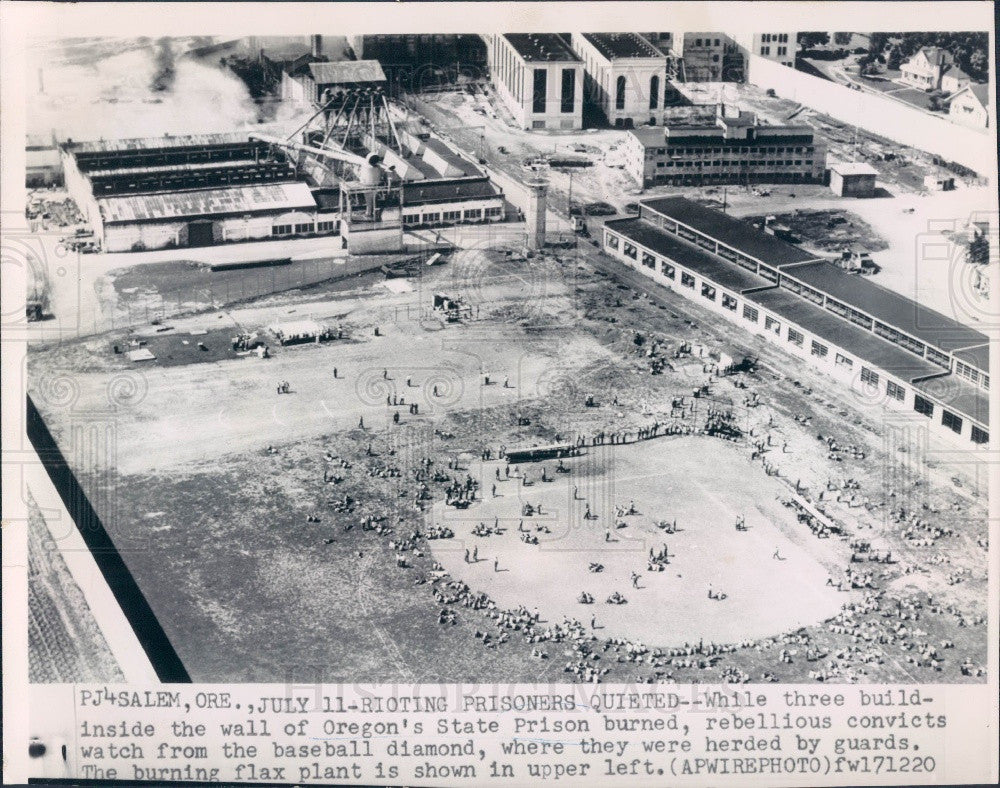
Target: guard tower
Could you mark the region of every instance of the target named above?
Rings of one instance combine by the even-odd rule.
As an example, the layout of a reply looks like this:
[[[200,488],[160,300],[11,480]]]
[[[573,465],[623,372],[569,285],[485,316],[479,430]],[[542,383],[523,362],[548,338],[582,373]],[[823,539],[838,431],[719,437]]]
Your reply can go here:
[[[548,182],[540,170],[534,170],[525,183],[528,200],[527,208],[525,215],[528,248],[535,250],[543,248],[545,244],[546,232],[546,218]]]

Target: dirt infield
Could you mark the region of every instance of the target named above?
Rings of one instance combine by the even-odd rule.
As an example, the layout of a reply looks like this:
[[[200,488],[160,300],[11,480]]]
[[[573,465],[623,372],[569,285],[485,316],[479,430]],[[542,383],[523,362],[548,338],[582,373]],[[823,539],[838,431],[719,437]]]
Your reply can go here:
[[[483,501],[461,512],[439,503],[434,521],[455,531],[455,539],[431,541],[433,553],[449,573],[486,592],[504,607],[538,608],[545,620],[594,617],[601,636],[631,638],[664,647],[699,641],[731,642],[777,634],[833,616],[847,597],[824,584],[829,572],[805,548],[812,536],[779,501],[788,491],[725,441],[704,437],[663,437],[635,444],[591,447],[583,457],[564,461],[571,473],[555,473],[555,462],[519,465],[531,482],[527,487],[520,478],[506,479],[503,462],[482,464]],[[648,571],[647,557],[667,545],[670,563],[661,571]],[[497,519],[505,533],[478,538],[471,531],[480,522],[492,525]],[[522,506],[542,504],[542,515],[523,517]],[[612,606],[605,601],[616,590],[629,602]],[[667,533],[654,523],[677,521],[677,533]],[[537,545],[522,541],[519,524],[538,539]],[[581,605],[576,599],[582,591],[593,595],[593,605]],[[479,562],[465,563],[465,549],[477,549]],[[618,507],[627,509],[633,501],[639,514],[616,516]],[[743,514],[748,531],[736,531],[735,521]],[[709,589],[726,594],[726,599],[709,599]],[[591,563],[602,563],[603,572],[588,571]],[[799,601],[793,608],[784,603],[791,594]],[[632,572],[641,575],[636,589],[631,582]],[[542,466],[551,482],[541,482]],[[495,482],[495,469],[500,468],[502,481]],[[594,519],[584,519],[588,506]]]

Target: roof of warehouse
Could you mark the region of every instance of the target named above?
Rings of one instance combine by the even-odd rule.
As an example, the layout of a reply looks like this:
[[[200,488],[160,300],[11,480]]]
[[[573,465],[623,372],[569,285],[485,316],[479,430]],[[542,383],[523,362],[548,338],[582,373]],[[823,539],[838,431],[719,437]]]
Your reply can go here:
[[[458,154],[442,141],[432,137],[421,141],[427,149],[432,151],[443,159],[450,165],[458,169],[468,176],[477,176],[482,175],[482,171],[469,161]]]
[[[80,141],[67,141],[65,145],[66,149],[75,153],[117,152],[182,147],[206,146],[245,143],[249,142],[248,132],[234,132],[179,135],[167,134],[157,137]]]
[[[581,60],[562,36],[556,33],[508,33],[503,35],[525,61],[553,61],[560,62],[565,61],[580,62]]]
[[[916,338],[948,352],[954,350],[983,344],[989,341],[987,336],[951,318],[855,274],[851,274],[829,262],[819,261],[783,269],[782,274],[791,276],[839,301],[864,312],[888,325],[910,334]]]
[[[386,76],[378,60],[360,60],[358,61],[315,62],[309,63],[309,69],[315,81],[319,84],[346,84],[370,82],[386,82]]]
[[[109,197],[96,200],[105,223],[135,222],[207,216],[301,209],[315,209],[316,203],[307,185],[303,183],[268,184],[133,196]]]
[[[720,286],[739,292],[751,288],[768,286],[772,284],[767,279],[704,251],[658,228],[639,218],[628,218],[605,222],[606,227],[698,273],[710,278]]]
[[[953,352],[953,354],[957,359],[973,366],[985,372],[989,372],[989,366],[990,344],[984,344]]]
[[[667,197],[643,201],[641,205],[668,216],[702,233],[767,264],[777,266],[817,259],[816,256],[753,227],[749,224],[683,197]]]
[[[485,177],[479,178],[409,182],[403,184],[403,205],[468,199],[485,199],[498,196],[502,193]]]
[[[941,368],[835,315],[789,291],[779,288],[743,294],[744,298],[796,324],[802,328],[858,357],[859,359],[907,381],[917,377],[942,373]]]
[[[989,426],[989,396],[988,392],[954,375],[946,375],[912,383],[914,388],[933,397],[948,408],[985,426]]]
[[[582,33],[583,37],[589,41],[601,54],[610,59],[619,58],[651,58],[662,59],[666,56],[655,47],[636,33],[626,32],[628,33]]]
[[[160,165],[144,167],[128,167],[109,169],[101,169],[87,170],[84,174],[87,178],[180,172],[193,172],[214,169],[238,169],[259,166],[259,162],[249,159],[228,159],[223,161],[196,162]]]

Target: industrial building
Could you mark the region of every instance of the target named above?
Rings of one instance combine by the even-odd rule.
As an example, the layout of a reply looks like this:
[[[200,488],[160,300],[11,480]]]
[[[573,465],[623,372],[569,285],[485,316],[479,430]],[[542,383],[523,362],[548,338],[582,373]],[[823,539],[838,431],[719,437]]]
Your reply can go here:
[[[719,81],[738,82],[743,81],[745,73],[745,60],[744,55],[737,43],[728,34],[716,32],[686,32],[672,34],[673,52],[678,59],[678,78],[685,82],[696,82]]]
[[[574,33],[572,37],[572,46],[583,62],[585,69],[584,85],[586,99],[595,104],[609,124],[619,127],[630,128],[645,124],[662,124],[664,107],[676,99],[667,78],[667,56],[641,35],[634,33]]]
[[[392,112],[384,92],[385,76],[377,61],[303,62],[297,74],[286,74],[286,87],[295,86],[314,111],[311,119],[288,135],[263,126],[247,132],[66,143],[60,148],[68,190],[92,225],[103,250],[114,252],[314,235],[341,235],[351,251],[359,253],[402,249],[404,226],[440,226],[461,223],[502,221],[505,217],[504,194],[488,180],[482,170],[421,127],[414,128]]]
[[[798,31],[780,31],[778,32],[751,32],[734,34],[735,41],[749,54],[765,58],[789,67],[794,67],[797,48]]]
[[[639,216],[606,222],[602,247],[607,254],[677,293],[780,347],[844,383],[867,401],[879,402],[908,422],[913,417],[939,434],[965,444],[982,445],[988,443],[989,337],[952,319],[733,218],[679,196],[641,202]]]
[[[522,129],[528,130],[551,129],[573,130],[582,128],[582,112],[584,92],[582,61],[564,36],[553,33],[509,33],[486,35],[490,74],[497,93]]]
[[[305,183],[297,183],[294,164],[262,143],[249,140],[244,132],[63,143],[61,153],[67,189],[92,227],[104,251],[115,252],[252,240],[288,235],[333,234],[338,230],[338,216],[320,211]]]
[[[349,35],[348,42],[356,59],[378,60],[390,82],[407,90],[418,91],[429,86],[434,86],[459,74],[478,75],[485,73],[487,63],[487,51],[484,40],[477,34],[413,34],[391,35]]]
[[[645,187],[663,184],[821,182],[825,174],[825,147],[816,139],[810,126],[775,126],[760,124],[754,114],[719,104],[714,123],[675,124],[662,127],[646,127],[629,131],[624,146],[626,169],[634,179]]]
[[[877,170],[867,163],[861,162],[838,162],[830,165],[830,187],[834,194],[844,197],[871,197],[875,195],[876,187]]]

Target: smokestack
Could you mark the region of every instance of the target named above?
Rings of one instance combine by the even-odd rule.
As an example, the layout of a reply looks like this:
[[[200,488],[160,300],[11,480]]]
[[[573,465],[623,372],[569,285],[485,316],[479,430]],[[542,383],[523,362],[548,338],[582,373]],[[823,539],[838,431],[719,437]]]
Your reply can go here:
[[[311,53],[314,58],[322,56],[322,35],[314,35],[310,37],[311,39]]]
[[[40,95],[45,93],[44,79],[43,74],[43,70],[40,66],[37,70],[38,84],[38,91]]]

